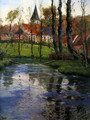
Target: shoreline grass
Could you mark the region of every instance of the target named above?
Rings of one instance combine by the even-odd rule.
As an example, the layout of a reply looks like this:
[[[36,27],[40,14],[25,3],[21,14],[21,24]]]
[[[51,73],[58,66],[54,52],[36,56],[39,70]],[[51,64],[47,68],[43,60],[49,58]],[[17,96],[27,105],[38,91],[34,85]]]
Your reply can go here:
[[[53,61],[49,63],[45,64],[48,65],[54,68],[57,68],[60,73],[68,75],[72,75],[81,76],[90,77],[90,64],[89,64],[87,69],[82,65],[81,61],[69,60],[64,61],[60,60],[57,60]]]
[[[5,67],[13,64],[13,61],[11,59],[5,58],[2,60],[0,60],[0,71],[4,69]]]

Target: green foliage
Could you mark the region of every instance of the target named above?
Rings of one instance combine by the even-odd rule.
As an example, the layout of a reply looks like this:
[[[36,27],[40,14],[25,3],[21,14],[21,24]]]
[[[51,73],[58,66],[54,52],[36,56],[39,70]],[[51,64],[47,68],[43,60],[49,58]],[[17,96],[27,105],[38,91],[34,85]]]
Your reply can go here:
[[[51,6],[47,8],[42,8],[44,18],[43,21],[43,25],[50,27],[52,27],[52,17]],[[56,15],[57,16],[58,16],[58,12],[56,12],[56,7],[54,6],[53,8],[54,12]],[[56,24],[58,24],[58,20],[56,20]]]
[[[16,18],[19,14],[19,10],[15,9],[16,10],[11,10],[8,14],[6,18],[6,22],[7,20],[10,21],[12,23]]]
[[[52,15],[51,8],[51,6],[47,8],[42,8],[43,14],[45,19],[49,19]],[[56,11],[56,7],[55,6],[53,8],[55,14]],[[57,16],[58,14],[59,13],[56,14]]]

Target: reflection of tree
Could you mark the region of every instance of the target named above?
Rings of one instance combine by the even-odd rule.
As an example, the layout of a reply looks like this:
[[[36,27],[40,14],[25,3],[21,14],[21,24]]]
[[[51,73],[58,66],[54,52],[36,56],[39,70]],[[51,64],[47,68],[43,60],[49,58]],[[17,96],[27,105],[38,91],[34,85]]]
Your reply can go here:
[[[60,86],[62,78],[59,78],[57,83],[56,88],[57,93],[60,93],[61,89]]]
[[[56,89],[54,93],[53,92],[52,90],[53,88],[52,84],[49,84],[49,90],[51,95],[48,95],[47,98],[48,102],[46,108],[47,106],[46,111],[47,116],[51,119],[49,120],[73,120],[71,119],[76,120],[89,120],[89,116],[88,118],[89,113],[85,111],[87,110],[86,109],[83,103],[82,104],[82,99],[84,100],[86,99],[82,97],[83,95],[78,92],[74,91],[76,90],[75,87],[75,83],[76,85],[75,80],[73,84],[72,83],[72,81],[69,81],[69,79],[64,78],[66,79],[59,78],[56,85]],[[51,83],[55,82],[54,81],[51,77],[50,82]],[[71,87],[70,84],[72,84],[72,85]]]
[[[4,80],[3,85],[6,87],[8,87],[13,84],[13,80],[11,76],[7,75],[8,74],[10,73],[6,73],[8,72],[6,70],[3,74],[3,82]]]
[[[13,69],[9,68],[7,69],[6,70],[2,72],[1,77],[1,81],[2,79],[3,86],[8,87],[13,84],[13,78],[12,77],[14,73]]]
[[[49,90],[47,91],[52,91],[54,81],[54,77],[52,76],[50,79],[50,83],[47,89]]]

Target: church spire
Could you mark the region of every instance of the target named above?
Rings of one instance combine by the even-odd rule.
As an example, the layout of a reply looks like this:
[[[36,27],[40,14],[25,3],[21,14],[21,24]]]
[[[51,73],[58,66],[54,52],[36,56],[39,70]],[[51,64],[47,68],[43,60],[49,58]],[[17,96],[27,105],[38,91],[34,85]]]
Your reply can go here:
[[[40,21],[40,19],[38,13],[36,4],[36,0],[35,1],[35,6],[34,11],[31,18],[31,21]]]

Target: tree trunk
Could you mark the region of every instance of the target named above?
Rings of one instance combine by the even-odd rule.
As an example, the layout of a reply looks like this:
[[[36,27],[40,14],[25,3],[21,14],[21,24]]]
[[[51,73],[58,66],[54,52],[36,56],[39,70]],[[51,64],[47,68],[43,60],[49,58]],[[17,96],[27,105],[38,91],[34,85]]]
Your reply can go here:
[[[41,22],[41,34],[40,45],[40,60],[41,62],[42,53],[41,55],[42,43],[42,19]]]
[[[77,57],[78,54],[76,50],[74,49],[72,41],[72,27],[71,14],[71,0],[67,0],[67,19],[66,17],[67,22],[67,26],[66,30],[67,34],[67,40],[68,48],[70,52],[73,56],[77,58],[78,56]]]
[[[31,31],[31,57],[33,58],[34,57],[33,54],[33,46],[32,35],[32,29]]]
[[[83,62],[85,67],[87,68],[87,64],[88,52],[87,48],[86,35],[86,26],[85,13],[85,1],[81,0],[81,7],[82,11],[81,24],[81,37],[83,45]],[[83,36],[84,36],[84,37],[83,38]]]
[[[57,43],[56,44],[56,39],[55,26],[55,13],[53,9],[53,0],[52,1],[51,9],[52,13],[52,31],[53,41],[54,47],[56,54],[58,54]]]
[[[18,54],[20,58],[20,38],[21,34],[20,29],[20,24],[19,26],[19,36],[18,47]]]
[[[61,7],[62,9],[62,0],[59,0],[59,5],[58,9],[59,15],[59,20],[58,33],[59,46],[59,52],[62,53],[63,52],[62,41],[62,23],[63,21]]]
[[[87,69],[88,65],[87,59],[88,57],[88,50],[86,37],[86,20],[85,23],[85,66]]]
[[[1,30],[0,30],[0,41],[1,41]],[[1,29],[1,28],[0,28]]]

